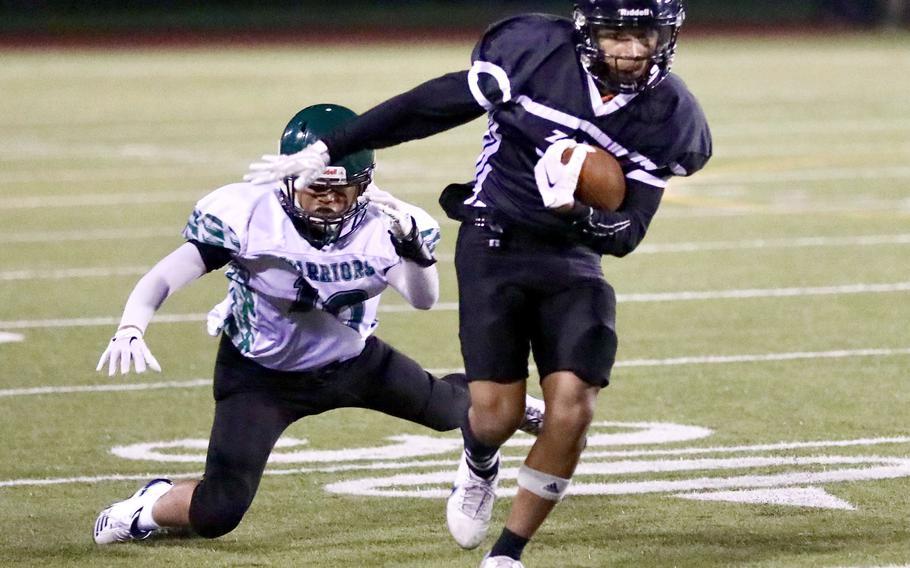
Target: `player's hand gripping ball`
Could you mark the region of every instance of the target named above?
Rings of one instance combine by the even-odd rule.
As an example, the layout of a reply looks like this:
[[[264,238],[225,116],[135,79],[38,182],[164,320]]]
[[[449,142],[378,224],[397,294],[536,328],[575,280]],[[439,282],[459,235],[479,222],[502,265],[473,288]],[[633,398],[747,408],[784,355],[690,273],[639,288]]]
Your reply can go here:
[[[626,189],[625,176],[618,162],[611,154],[600,148],[591,146],[593,152],[587,153],[580,173],[575,193],[576,199],[590,206],[600,209],[615,211],[619,208],[625,197]],[[561,159],[565,165],[572,155],[572,148],[564,150]]]

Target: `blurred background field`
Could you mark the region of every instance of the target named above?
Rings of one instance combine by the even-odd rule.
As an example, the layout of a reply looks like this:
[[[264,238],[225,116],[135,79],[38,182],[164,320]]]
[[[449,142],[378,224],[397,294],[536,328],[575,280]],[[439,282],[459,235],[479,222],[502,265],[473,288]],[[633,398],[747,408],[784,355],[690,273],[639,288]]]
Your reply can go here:
[[[578,478],[579,487],[607,483],[613,490],[575,496],[563,503],[525,554],[527,566],[884,566],[910,564],[910,34],[886,27],[882,15],[849,26],[813,2],[789,13],[766,2],[768,19],[693,0],[675,68],[703,104],[716,138],[710,167],[692,179],[675,180],[642,248],[625,259],[604,259],[604,272],[619,294],[620,362],[613,383],[601,396],[593,434],[639,428],[641,423],[667,423],[711,429],[711,437],[659,446],[682,460],[686,451],[708,453],[708,457],[739,455],[729,449],[790,443],[789,450],[748,450],[783,462],[728,464],[726,471],[689,463],[683,470],[660,464],[645,441],[622,447],[603,442],[582,458],[592,469]],[[263,29],[226,2],[213,10],[239,19],[202,25],[187,17],[178,31],[210,30],[191,43],[169,43],[151,22],[183,13],[182,4],[127,3],[104,18],[62,4],[4,2],[0,42],[0,565],[125,566],[135,564],[475,567],[484,551],[462,552],[448,539],[441,500],[329,493],[334,482],[453,470],[458,450],[377,470],[362,460],[335,464],[311,460],[274,464],[244,524],[220,541],[158,541],[98,550],[90,541],[95,513],[111,501],[127,495],[148,475],[201,472],[202,449],[169,449],[192,460],[122,458],[112,447],[206,438],[213,411],[208,382],[216,343],[204,334],[203,313],[225,294],[221,274],[212,274],[169,300],[146,338],[165,370],[162,374],[111,380],[93,372],[139,275],[180,243],[179,232],[197,198],[240,178],[250,161],[275,148],[286,119],[307,104],[334,100],[360,111],[439,73],[466,67],[473,39],[489,19],[527,8],[513,1],[466,9],[466,4],[399,2],[396,6],[319,2],[273,8],[319,24],[349,21],[360,30],[396,19],[398,36],[364,43],[282,35],[278,43],[226,41],[237,29]],[[481,120],[433,138],[379,152],[378,184],[443,219],[435,200],[444,184],[470,178],[485,123]],[[722,481],[730,476],[815,474],[851,467],[843,463],[858,459],[858,470],[890,462],[891,476],[870,474],[852,481],[790,483],[787,488],[816,486],[854,509],[678,499],[673,491],[632,492],[623,483]],[[439,310],[397,310],[404,302],[390,292],[378,334],[433,369],[460,368],[453,255],[455,224],[444,220]],[[336,450],[391,445],[388,436],[430,434],[417,427],[374,414],[346,409],[293,425],[287,435],[306,440],[308,450]],[[419,43],[406,40],[412,29],[439,29],[439,8],[452,9],[449,33],[421,33]],[[627,473],[597,470],[637,459],[649,462]],[[130,44],[142,32],[156,32],[156,45]],[[712,21],[749,31],[710,33]],[[565,11],[561,3],[539,3],[541,9]],[[513,466],[525,450],[509,447]],[[442,448],[458,435],[436,435]]]

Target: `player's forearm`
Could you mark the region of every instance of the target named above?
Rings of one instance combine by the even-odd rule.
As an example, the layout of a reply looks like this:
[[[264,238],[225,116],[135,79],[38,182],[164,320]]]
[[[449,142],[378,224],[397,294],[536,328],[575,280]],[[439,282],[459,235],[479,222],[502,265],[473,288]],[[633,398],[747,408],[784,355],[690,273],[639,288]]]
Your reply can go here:
[[[426,82],[411,90],[385,101],[337,130],[323,140],[328,148],[329,154],[333,159],[365,148],[378,149],[433,135],[468,122],[482,115],[484,111],[471,94],[467,78],[467,70],[441,76]]]
[[[128,298],[120,323],[120,328],[135,327],[144,333],[154,314],[171,294],[206,273],[206,267],[196,247],[190,243],[185,243],[158,263],[140,279]]]
[[[618,211],[613,212],[577,205],[572,214],[575,218],[572,225],[572,231],[580,242],[594,249],[597,253],[621,257],[631,253],[643,240],[652,219],[656,213],[664,190],[635,184],[628,187],[626,198]]]
[[[439,295],[439,287],[438,274],[436,266],[422,267],[411,261],[403,259],[401,263],[389,270],[388,276],[389,282],[413,307],[423,310],[428,310],[437,302]]]

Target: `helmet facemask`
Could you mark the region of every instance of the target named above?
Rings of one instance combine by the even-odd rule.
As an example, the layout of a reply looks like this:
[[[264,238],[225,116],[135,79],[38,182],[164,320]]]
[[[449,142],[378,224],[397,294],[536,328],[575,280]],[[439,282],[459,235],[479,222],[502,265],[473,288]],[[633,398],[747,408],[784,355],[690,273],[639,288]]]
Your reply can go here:
[[[640,93],[659,83],[669,72],[675,53],[678,31],[684,18],[682,11],[670,17],[635,16],[609,17],[602,14],[586,15],[581,9],[575,9],[574,20],[576,31],[580,39],[578,49],[581,62],[593,77],[599,88],[603,93],[624,94]]]
[[[307,188],[300,190],[294,190],[295,177],[289,177],[284,180],[279,196],[282,206],[291,217],[300,234],[316,248],[321,248],[344,239],[354,231],[363,219],[366,212],[366,205],[359,198],[372,180],[372,167],[349,178],[343,167],[329,166],[323,175]],[[324,197],[335,193],[334,199],[342,198],[347,201],[345,209],[338,211],[333,210]]]

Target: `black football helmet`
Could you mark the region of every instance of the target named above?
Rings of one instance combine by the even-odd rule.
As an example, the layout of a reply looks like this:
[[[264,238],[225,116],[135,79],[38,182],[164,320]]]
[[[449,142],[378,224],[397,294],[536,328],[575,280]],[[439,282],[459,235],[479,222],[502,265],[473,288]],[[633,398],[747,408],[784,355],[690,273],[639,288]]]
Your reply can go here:
[[[347,210],[336,216],[319,215],[302,209],[295,198],[294,177],[284,179],[279,196],[282,205],[300,232],[313,246],[320,248],[337,241],[352,233],[364,218],[366,205],[355,198]],[[293,154],[314,143],[343,124],[355,118],[357,114],[344,106],[333,104],[316,104],[299,111],[287,124],[280,140],[280,153],[284,155]],[[313,191],[330,191],[354,185],[358,187],[357,196],[361,195],[372,181],[375,163],[373,150],[362,150],[334,160],[310,187]]]
[[[678,32],[685,18],[685,11],[682,0],[578,0],[575,5],[574,20],[577,36],[577,49],[582,63],[594,78],[603,92],[628,94],[641,92],[657,84],[669,73],[675,53]],[[655,40],[655,46],[647,57],[649,63],[643,73],[630,74],[619,71],[619,60],[640,60],[632,57],[611,56],[604,52],[598,39],[606,35],[620,33],[624,31],[651,34]]]

